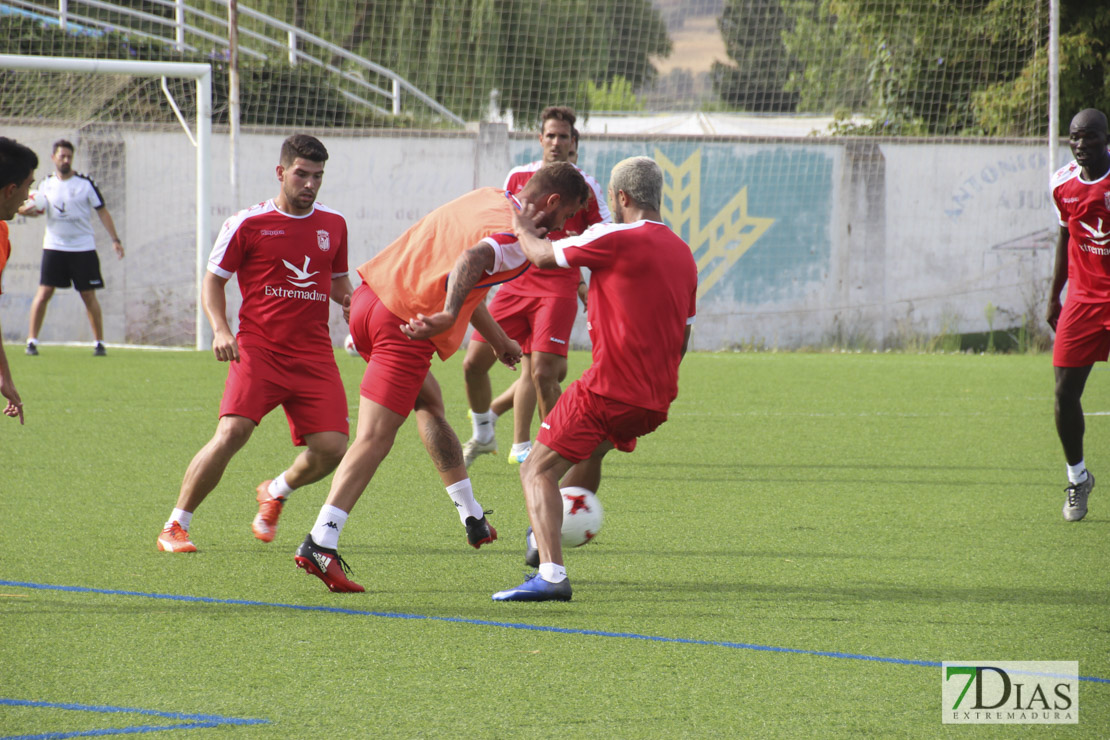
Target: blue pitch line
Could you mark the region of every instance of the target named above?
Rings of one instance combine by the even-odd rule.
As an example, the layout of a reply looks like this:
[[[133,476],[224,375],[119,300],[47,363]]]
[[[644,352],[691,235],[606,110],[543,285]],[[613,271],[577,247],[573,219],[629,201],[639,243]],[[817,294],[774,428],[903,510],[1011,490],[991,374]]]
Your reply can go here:
[[[0,586],[20,587],[33,589],[130,596],[197,603],[255,606],[397,619],[422,620],[562,634],[608,637],[666,643],[711,646],[757,651],[926,667],[942,667],[941,661],[894,658],[851,653],[793,648],[727,641],[720,641],[647,635],[636,633],[581,629],[488,620],[376,611],[314,605],[303,605],[245,600],[154,593],[0,580]],[[1078,676],[1079,681],[1110,684],[1110,678],[1091,676]]]
[[[125,707],[34,701],[4,698],[0,698],[0,705],[35,708],[59,709],[100,713],[125,713],[147,715],[178,720],[185,724],[155,725],[144,725],[121,728],[100,728],[88,730],[64,732],[52,732],[29,735],[5,736],[0,740],[53,740],[65,738],[102,736],[122,734],[135,734],[173,730],[211,728],[223,725],[246,725],[269,724],[267,719],[245,719],[205,714],[189,714]]]

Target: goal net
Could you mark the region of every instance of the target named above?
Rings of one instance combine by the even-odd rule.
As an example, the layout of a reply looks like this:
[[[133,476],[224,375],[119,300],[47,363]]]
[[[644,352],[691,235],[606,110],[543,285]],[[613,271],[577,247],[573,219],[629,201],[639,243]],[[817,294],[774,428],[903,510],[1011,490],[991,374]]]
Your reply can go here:
[[[123,242],[125,257],[117,260],[107,230],[99,223],[93,224],[106,289],[99,292],[107,340],[139,345],[199,345],[205,341],[198,299],[200,258],[210,247],[208,162],[210,158],[210,70],[208,65],[0,55],[0,97],[9,102],[1,122],[5,134],[34,149],[40,155],[35,187],[53,172],[51,156],[55,142],[65,140],[74,146],[73,170],[93,180]],[[12,297],[4,322],[9,339],[20,339],[27,326],[31,299],[38,286],[42,243],[47,217],[19,217],[10,225],[14,249],[5,272],[5,297]],[[74,291],[57,291],[39,339],[46,341],[86,341],[92,336],[80,298]]]
[[[581,167],[605,185],[613,164],[632,154],[654,156],[665,172],[663,219],[690,244],[699,267],[699,315],[694,348],[827,346],[860,348],[913,347],[941,336],[959,346],[961,335],[1020,329],[1026,340],[1037,331],[1052,263],[1053,213],[1047,190],[1050,165],[1067,154],[1049,130],[1049,0],[998,3],[931,0],[554,0],[544,3],[436,0],[259,0],[238,6],[241,138],[232,147],[227,0],[15,1],[0,6],[0,53],[205,62],[212,67],[214,122],[210,231],[236,210],[274,195],[273,169],[281,139],[296,131],[318,135],[332,154],[320,200],[344,213],[350,226],[352,266],[367,260],[426,212],[478,185],[501,185],[509,168],[540,158],[539,115],[548,104],[577,108]],[[54,136],[76,137],[78,167],[97,179],[114,216],[124,215],[128,257],[120,263],[103,251],[108,289],[104,294],[118,342],[193,344],[192,150],[157,80],[38,72],[5,77],[3,125],[45,155]],[[1071,85],[1058,106],[1063,120],[1100,99],[1077,69],[1064,68]],[[17,269],[6,282],[32,286],[34,223],[18,224]],[[1061,44],[1075,51],[1064,61],[1088,59],[1082,29],[1064,26]],[[191,121],[189,81],[168,79],[172,96]],[[16,297],[3,324],[12,332],[24,307]],[[47,326],[61,331],[62,309],[53,309]],[[343,327],[333,318],[333,339],[342,340]],[[580,324],[574,342],[588,342]]]

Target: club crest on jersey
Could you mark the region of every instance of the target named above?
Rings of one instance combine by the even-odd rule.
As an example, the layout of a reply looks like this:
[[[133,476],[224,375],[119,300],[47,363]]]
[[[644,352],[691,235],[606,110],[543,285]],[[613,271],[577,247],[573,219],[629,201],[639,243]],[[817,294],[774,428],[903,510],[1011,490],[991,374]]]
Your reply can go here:
[[[318,248],[323,252],[329,251],[330,247],[330,239],[329,232],[325,230],[319,230],[316,232],[317,236]]]
[[[1104,204],[1107,209],[1110,210],[1110,191],[1106,191],[1108,192],[1104,192]]]

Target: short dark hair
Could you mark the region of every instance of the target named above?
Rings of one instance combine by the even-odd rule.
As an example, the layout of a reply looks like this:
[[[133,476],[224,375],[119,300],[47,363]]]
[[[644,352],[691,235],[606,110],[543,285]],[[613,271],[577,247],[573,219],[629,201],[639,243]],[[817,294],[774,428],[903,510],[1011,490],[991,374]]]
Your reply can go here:
[[[527,196],[541,196],[556,193],[564,200],[576,200],[585,205],[590,197],[590,189],[578,168],[568,162],[551,162],[544,165],[538,169],[528,182],[522,192]]]
[[[13,183],[20,184],[24,182],[38,166],[38,157],[30,148],[6,137],[0,137],[0,187],[5,187]]]
[[[302,134],[294,134],[285,139],[281,148],[280,163],[284,166],[290,166],[297,157],[313,162],[322,163],[328,160],[328,152],[322,143],[313,136]]]
[[[573,131],[577,118],[574,109],[566,106],[549,106],[542,111],[540,121],[542,130],[547,121],[553,119],[563,121],[570,125]]]
[[[59,139],[54,142],[51,149],[52,154],[56,152],[60,148],[65,148],[71,151],[75,151],[75,146],[69,140],[63,139]]]

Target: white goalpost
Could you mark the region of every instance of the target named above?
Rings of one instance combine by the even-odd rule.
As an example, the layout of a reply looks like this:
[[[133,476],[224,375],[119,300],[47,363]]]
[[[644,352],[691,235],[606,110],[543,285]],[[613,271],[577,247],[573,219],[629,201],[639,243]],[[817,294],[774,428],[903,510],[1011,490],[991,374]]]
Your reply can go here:
[[[196,349],[209,349],[213,335],[204,314],[201,298],[201,288],[211,243],[210,216],[211,212],[210,193],[211,169],[212,70],[210,65],[201,63],[183,63],[31,56],[0,54],[0,69],[29,73],[68,73],[82,75],[143,77],[161,81],[161,92],[195,150],[195,296],[196,300],[195,323]],[[196,110],[192,131],[166,83],[167,78],[195,80]],[[41,162],[36,178],[41,180],[44,170]],[[16,101],[8,100],[9,109],[17,109]],[[70,121],[65,124],[84,123]]]

